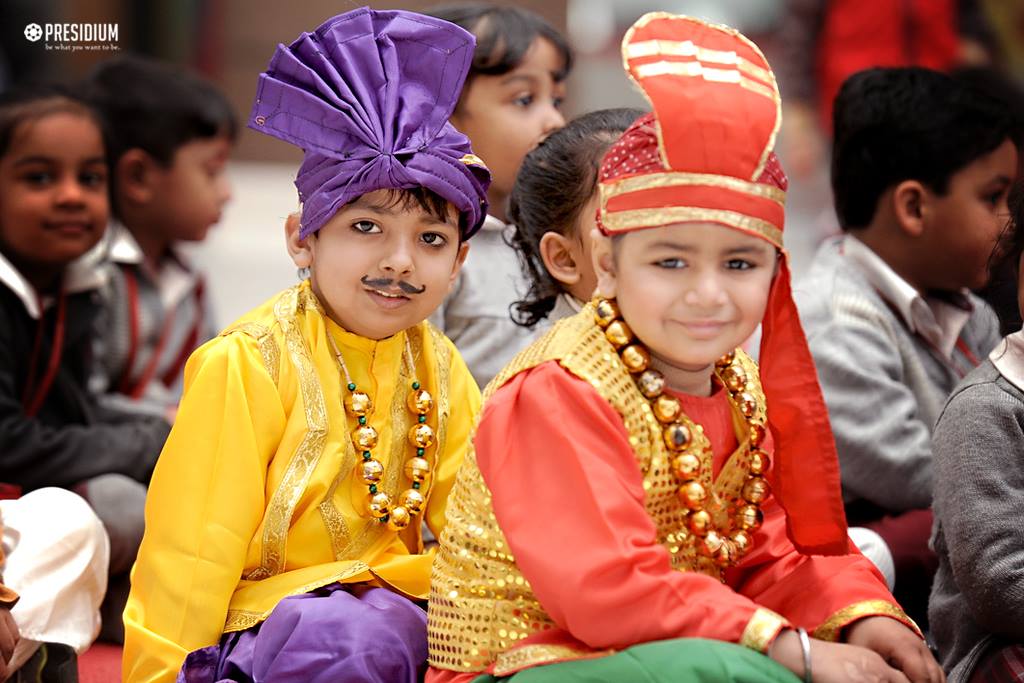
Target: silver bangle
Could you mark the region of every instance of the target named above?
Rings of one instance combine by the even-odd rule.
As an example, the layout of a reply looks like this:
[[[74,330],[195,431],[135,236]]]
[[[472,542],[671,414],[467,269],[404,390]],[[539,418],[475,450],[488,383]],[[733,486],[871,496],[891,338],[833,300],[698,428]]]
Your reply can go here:
[[[811,655],[810,646],[810,640],[807,631],[801,627],[797,629],[803,656],[804,668],[803,683],[812,683]]]

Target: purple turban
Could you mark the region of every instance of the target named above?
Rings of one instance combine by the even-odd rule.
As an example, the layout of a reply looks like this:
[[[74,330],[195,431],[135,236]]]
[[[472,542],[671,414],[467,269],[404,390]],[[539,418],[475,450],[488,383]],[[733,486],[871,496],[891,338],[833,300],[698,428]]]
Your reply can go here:
[[[479,229],[487,213],[486,192],[491,176],[481,160],[473,155],[468,138],[449,123],[472,59],[475,43],[473,35],[449,22],[405,11],[378,11],[362,8],[331,18],[312,33],[304,33],[289,46],[279,45],[265,73],[261,74],[248,126],[301,147],[306,152],[295,181],[303,207],[300,237],[305,237],[321,228],[341,207],[366,193],[383,189],[428,188],[460,211],[460,231],[465,240]]]

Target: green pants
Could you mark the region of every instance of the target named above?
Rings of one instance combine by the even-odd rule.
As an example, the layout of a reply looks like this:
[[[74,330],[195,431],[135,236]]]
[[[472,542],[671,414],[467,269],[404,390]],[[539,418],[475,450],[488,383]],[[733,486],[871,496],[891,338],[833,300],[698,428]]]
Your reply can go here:
[[[742,646],[720,641],[688,638],[652,642],[635,646],[609,656],[536,666],[507,677],[500,678],[487,674],[477,677],[473,683],[704,683],[734,682],[739,683],[795,683],[800,680],[790,671],[764,655]]]

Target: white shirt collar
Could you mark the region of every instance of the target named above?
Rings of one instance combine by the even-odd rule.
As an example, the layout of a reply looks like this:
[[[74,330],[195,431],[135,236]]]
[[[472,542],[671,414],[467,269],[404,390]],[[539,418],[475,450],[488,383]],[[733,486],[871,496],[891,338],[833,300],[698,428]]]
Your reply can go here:
[[[842,248],[845,255],[857,263],[869,282],[896,311],[910,330],[927,340],[947,359],[951,358],[956,344],[971,315],[971,309],[934,297],[926,297],[898,274],[868,246],[851,234],[843,236]],[[968,302],[968,289],[960,292]]]
[[[579,313],[582,309],[585,303],[567,292],[562,292],[559,296],[559,302],[563,302],[566,307],[574,313]]]
[[[509,225],[494,216],[488,214],[485,218],[480,230],[493,231],[503,231],[507,229]]]
[[[104,241],[108,244],[109,259],[116,263],[139,265],[144,263],[145,257],[141,247],[130,231],[119,221],[111,221]],[[178,245],[172,244],[168,250],[176,265],[182,269],[190,272],[194,270],[191,260]]]
[[[1024,390],[1024,329],[1005,337],[989,355],[989,359],[1002,375],[1019,389]]]
[[[106,248],[102,240],[94,248],[68,265],[65,271],[63,287],[66,293],[71,294],[97,289],[106,282],[107,274],[101,266],[106,253]],[[46,297],[40,302],[35,290],[27,280],[4,255],[0,253],[0,281],[18,296],[31,318],[39,320],[43,311],[53,303],[52,297]]]
[[[156,282],[162,304],[169,310],[174,308],[194,287],[198,275],[190,261],[181,250],[172,245],[169,250],[171,256],[161,264],[159,272],[154,275],[146,267],[144,254],[136,239],[124,225],[117,221],[112,221],[109,227],[107,240],[109,257],[114,263],[137,266],[146,270],[147,274]]]
[[[109,259],[116,263],[138,265],[144,263],[144,255],[140,246],[128,229],[123,224],[113,221],[109,224],[107,241],[109,245]]]

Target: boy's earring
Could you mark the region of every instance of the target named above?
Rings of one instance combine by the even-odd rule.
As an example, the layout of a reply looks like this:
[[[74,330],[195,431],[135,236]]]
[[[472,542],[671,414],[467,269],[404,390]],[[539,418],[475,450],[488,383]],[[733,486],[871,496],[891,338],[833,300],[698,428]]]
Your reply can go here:
[[[311,276],[312,269],[310,266],[306,266],[297,269],[297,275],[300,281],[308,280]]]

